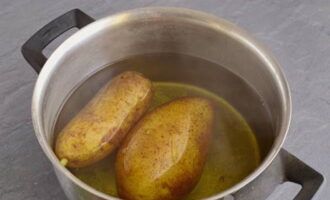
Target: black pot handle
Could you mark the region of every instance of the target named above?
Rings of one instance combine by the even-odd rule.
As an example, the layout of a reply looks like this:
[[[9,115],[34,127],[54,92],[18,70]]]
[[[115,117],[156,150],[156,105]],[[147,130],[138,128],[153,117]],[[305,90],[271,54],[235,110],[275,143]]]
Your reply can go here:
[[[315,199],[319,191],[325,180],[323,176],[318,172],[310,167],[300,160],[288,152],[286,150],[282,149],[277,157],[267,169],[256,179],[241,190],[233,194],[234,200],[265,200],[275,189],[279,185],[287,181],[299,184],[302,188],[294,199],[295,200],[308,200]]]
[[[80,10],[78,9],[74,9],[57,18],[52,21],[43,27],[38,31],[28,40],[24,44],[21,49],[22,54],[26,60],[38,74],[47,60],[47,58],[43,55],[42,51],[46,46],[56,38],[68,30],[75,27],[81,28],[87,25],[95,20]]]

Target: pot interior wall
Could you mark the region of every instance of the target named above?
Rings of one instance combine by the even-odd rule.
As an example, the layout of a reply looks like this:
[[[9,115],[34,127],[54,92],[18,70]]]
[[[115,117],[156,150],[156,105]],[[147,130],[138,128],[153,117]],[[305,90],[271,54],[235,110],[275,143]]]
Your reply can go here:
[[[213,22],[201,20],[204,14],[200,14],[201,19],[191,18],[189,12],[180,14],[160,11],[156,13],[145,13],[141,11],[137,11],[130,15],[124,13],[93,23],[75,34],[55,51],[46,64],[46,69],[42,71],[41,78],[48,78],[46,92],[43,100],[42,115],[44,130],[47,142],[52,146],[54,138],[54,125],[65,102],[75,89],[84,82],[87,78],[103,69],[102,74],[93,83],[93,87],[86,88],[85,92],[78,95],[76,99],[78,103],[74,105],[68,105],[73,109],[65,109],[68,119],[91,97],[105,80],[126,69],[118,67],[116,68],[106,67],[112,64],[137,55],[154,54],[163,55],[168,54],[187,55],[209,61],[215,64],[209,67],[195,62],[192,69],[188,66],[193,61],[180,58],[168,63],[157,63],[146,60],[136,65],[131,65],[131,68],[141,72],[154,81],[177,81],[197,85],[209,90],[223,97],[242,113],[254,130],[261,149],[262,159],[269,152],[282,124],[280,120],[285,108],[280,86],[274,77],[274,70],[265,56],[252,44],[241,36],[246,34],[232,25],[214,18]],[[252,87],[255,93],[250,93]],[[224,88],[221,84],[228,86]]]

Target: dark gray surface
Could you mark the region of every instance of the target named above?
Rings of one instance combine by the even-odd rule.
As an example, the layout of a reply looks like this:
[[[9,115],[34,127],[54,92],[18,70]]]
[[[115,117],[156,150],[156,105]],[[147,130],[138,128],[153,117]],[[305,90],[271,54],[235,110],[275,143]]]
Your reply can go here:
[[[137,7],[156,6],[177,6],[191,8],[208,12],[233,22],[251,32],[269,48],[279,60],[286,74],[292,89],[293,103],[293,118],[290,132],[284,147],[330,179],[330,135],[329,130],[330,114],[330,0],[285,0],[281,1],[245,0],[138,0],[131,1],[111,0],[56,0],[0,0],[0,7],[0,200],[30,200],[34,199],[51,200],[65,199],[52,170],[51,165],[43,154],[35,138],[30,115],[30,107],[33,88],[37,76],[20,55],[20,47],[36,30],[54,18],[73,8],[79,8],[97,19],[119,11]],[[289,189],[285,189],[268,200],[282,199],[293,192]],[[330,199],[330,188],[326,185],[320,196],[322,200]],[[51,52],[59,41],[46,50],[46,55]]]

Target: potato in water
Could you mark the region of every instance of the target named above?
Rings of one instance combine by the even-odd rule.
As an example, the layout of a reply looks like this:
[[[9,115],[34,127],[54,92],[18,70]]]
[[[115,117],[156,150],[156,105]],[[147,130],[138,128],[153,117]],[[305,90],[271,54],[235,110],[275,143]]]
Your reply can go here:
[[[214,117],[214,112],[212,104],[209,100],[201,97],[183,97],[165,104],[155,109],[144,116],[130,132],[124,140],[119,149],[115,165],[117,188],[118,193],[121,198],[129,200],[174,200],[181,199],[189,193],[199,181],[207,155],[211,140]]]
[[[103,87],[98,92],[86,106],[68,123],[60,133],[55,144],[55,152],[61,162],[69,167],[83,167],[94,163],[102,159],[112,152],[121,141],[129,130],[148,108],[151,102],[152,96],[152,83],[140,73],[128,71],[118,75]]]

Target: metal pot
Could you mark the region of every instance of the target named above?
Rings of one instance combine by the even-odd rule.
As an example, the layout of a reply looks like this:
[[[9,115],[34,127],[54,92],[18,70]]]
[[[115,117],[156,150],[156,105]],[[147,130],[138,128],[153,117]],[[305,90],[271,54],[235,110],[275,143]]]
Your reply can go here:
[[[185,54],[209,60],[227,68],[232,72],[240,76],[254,88],[264,100],[263,104],[268,107],[274,131],[270,133],[258,133],[256,136],[260,144],[267,140],[271,142],[271,146],[263,148],[264,156],[262,163],[256,170],[243,180],[228,190],[206,199],[222,199],[229,195],[238,200],[263,200],[280,184],[286,181],[296,182],[303,187],[295,199],[298,200],[307,200],[315,196],[324,179],[321,175],[281,148],[288,131],[291,115],[291,100],[288,84],[278,64],[271,54],[248,33],[228,22],[211,15],[187,9],[169,8],[144,8],[124,12],[95,21],[91,17],[76,9],[69,12],[50,22],[29,39],[22,47],[22,52],[25,58],[36,71],[40,73],[34,90],[32,108],[33,123],[37,137],[42,148],[53,165],[60,183],[69,199],[116,199],[93,189],[78,179],[60,164],[53,151],[52,147],[54,136],[54,125],[64,102],[76,87],[88,77],[110,64],[130,56],[148,53],[157,53],[168,52]],[[54,39],[72,27],[82,28],[59,46],[47,60],[41,51]],[[216,86],[212,85],[209,89],[216,90]],[[248,105],[243,110],[248,111]],[[205,65],[205,71],[209,70]],[[253,102],[249,102],[253,108]]]

